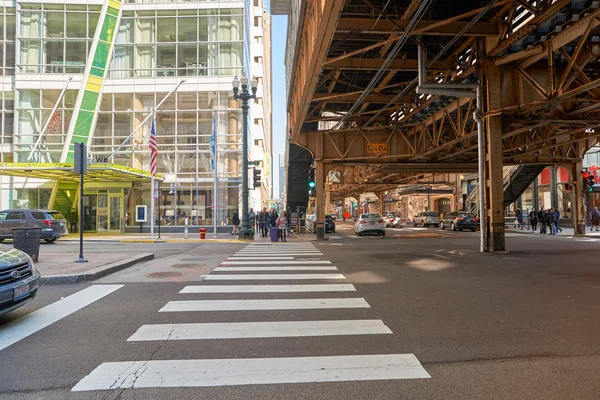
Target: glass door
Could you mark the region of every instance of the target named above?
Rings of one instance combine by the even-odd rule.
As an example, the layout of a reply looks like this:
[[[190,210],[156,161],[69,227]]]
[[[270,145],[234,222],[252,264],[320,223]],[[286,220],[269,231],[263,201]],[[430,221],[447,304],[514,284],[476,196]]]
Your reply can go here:
[[[97,232],[105,232],[109,230],[108,221],[109,206],[108,201],[108,193],[105,191],[99,191],[98,194],[97,219],[98,223],[97,224]]]
[[[109,231],[120,231],[121,223],[121,210],[122,198],[120,195],[116,196],[111,195],[109,198],[109,213],[110,217],[109,222]]]

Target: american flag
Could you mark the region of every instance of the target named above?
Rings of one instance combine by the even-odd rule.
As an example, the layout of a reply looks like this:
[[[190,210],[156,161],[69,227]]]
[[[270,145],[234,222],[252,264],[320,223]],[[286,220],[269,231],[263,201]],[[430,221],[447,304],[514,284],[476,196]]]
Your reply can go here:
[[[54,114],[52,116],[49,123],[48,129],[51,134],[56,134],[60,132],[61,130],[61,115],[60,111],[56,110]]]
[[[151,131],[149,144],[150,150],[151,160],[150,164],[151,172],[152,176],[156,176],[157,170],[157,164],[156,166],[157,158],[157,144],[155,127],[154,118],[152,120],[151,127]]]

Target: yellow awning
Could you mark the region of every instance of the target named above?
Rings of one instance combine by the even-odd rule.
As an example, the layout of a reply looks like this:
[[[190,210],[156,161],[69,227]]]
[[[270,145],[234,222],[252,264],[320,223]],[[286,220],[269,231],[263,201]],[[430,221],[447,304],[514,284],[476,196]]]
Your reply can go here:
[[[58,181],[68,181],[79,182],[80,176],[74,172],[74,167],[72,163],[0,163],[0,175],[51,180]],[[88,164],[87,168],[87,172],[84,178],[85,182],[150,182],[151,178],[150,172],[115,164]],[[158,181],[164,181],[163,175],[158,175],[154,178]]]

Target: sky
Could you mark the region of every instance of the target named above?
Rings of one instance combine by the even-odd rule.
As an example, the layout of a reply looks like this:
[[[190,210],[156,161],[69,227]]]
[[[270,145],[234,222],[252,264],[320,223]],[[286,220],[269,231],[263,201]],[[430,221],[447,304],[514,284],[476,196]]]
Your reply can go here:
[[[285,132],[287,124],[286,109],[286,84],[284,60],[286,47],[287,25],[287,16],[274,15],[272,18],[272,32],[271,36],[272,40],[272,57],[271,61],[272,65],[272,105],[273,155],[274,160],[273,165],[273,192],[275,198],[279,193],[279,167],[278,169],[279,160],[278,153],[285,152]]]

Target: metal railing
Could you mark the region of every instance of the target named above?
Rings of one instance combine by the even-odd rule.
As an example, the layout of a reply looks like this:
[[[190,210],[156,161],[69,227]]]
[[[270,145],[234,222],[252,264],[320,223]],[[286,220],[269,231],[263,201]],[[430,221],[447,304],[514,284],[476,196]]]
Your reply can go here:
[[[479,215],[479,193],[478,189],[479,181],[475,186],[470,194],[465,201],[466,205],[473,203],[469,210],[473,215]],[[510,181],[512,176],[516,172],[520,165],[514,165],[507,167],[503,167],[503,187],[505,188]]]

